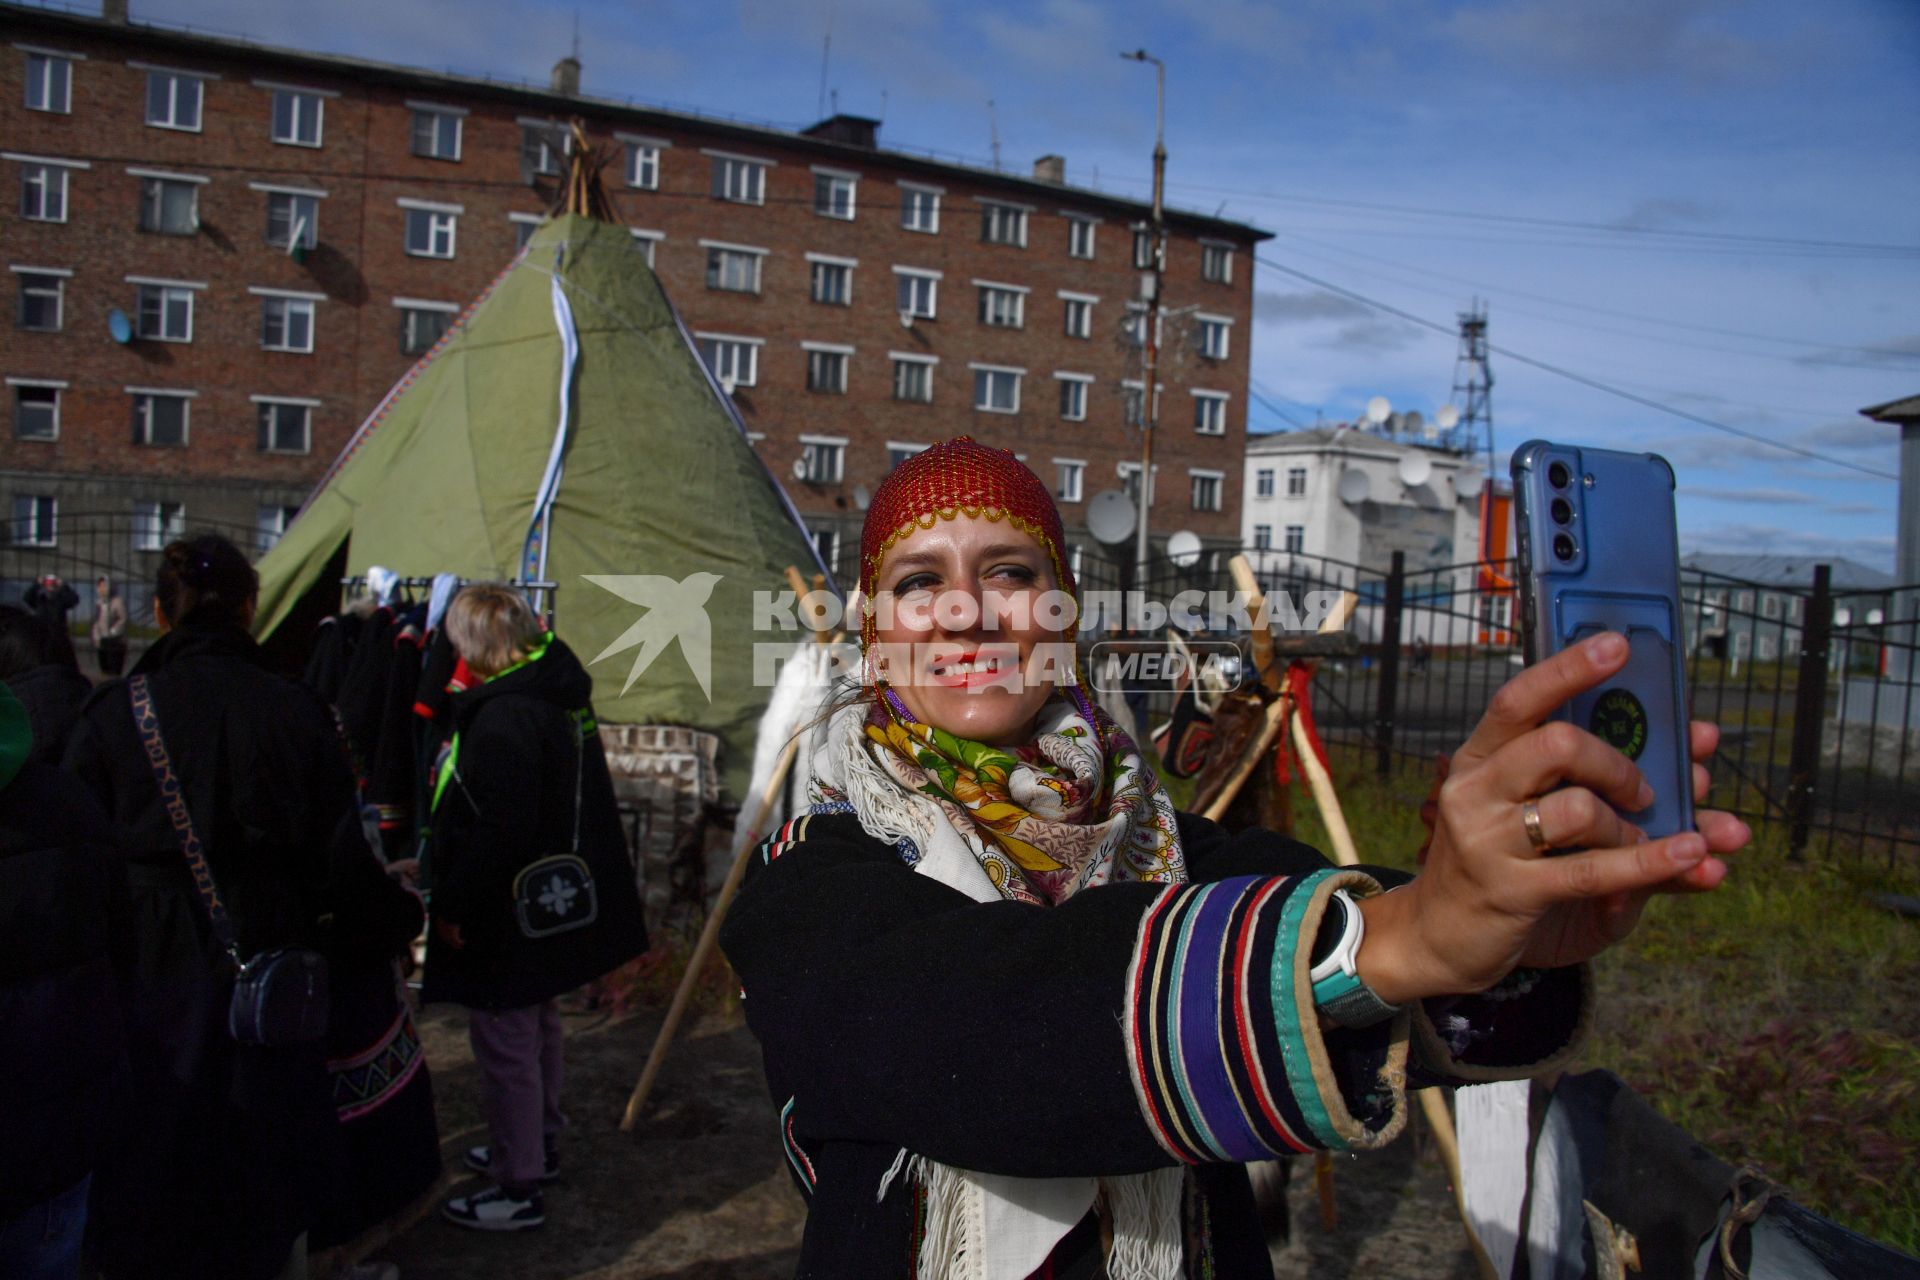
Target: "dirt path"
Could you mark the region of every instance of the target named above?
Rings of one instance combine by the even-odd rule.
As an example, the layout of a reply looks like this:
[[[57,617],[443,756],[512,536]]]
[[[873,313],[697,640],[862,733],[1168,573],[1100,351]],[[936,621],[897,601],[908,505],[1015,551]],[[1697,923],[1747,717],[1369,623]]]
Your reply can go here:
[[[377,1254],[399,1263],[404,1280],[785,1280],[794,1270],[804,1208],[785,1171],[755,1042],[738,1020],[711,1018],[685,1031],[665,1065],[647,1114],[631,1135],[616,1128],[626,1097],[659,1027],[658,1010],[616,1020],[596,1014],[569,1014],[566,1098],[572,1126],[563,1144],[563,1177],[546,1195],[547,1223],[543,1230],[517,1235],[489,1235],[460,1230],[437,1219],[438,1200],[453,1191],[482,1185],[458,1163],[466,1147],[486,1141],[463,1011],[436,1007],[422,1021],[436,1091],[447,1173],[428,1213]],[[1323,1229],[1310,1163],[1296,1165],[1288,1191],[1294,1239],[1274,1252],[1280,1280],[1475,1280],[1445,1185],[1432,1160],[1404,1139],[1376,1157],[1334,1159],[1338,1229]]]

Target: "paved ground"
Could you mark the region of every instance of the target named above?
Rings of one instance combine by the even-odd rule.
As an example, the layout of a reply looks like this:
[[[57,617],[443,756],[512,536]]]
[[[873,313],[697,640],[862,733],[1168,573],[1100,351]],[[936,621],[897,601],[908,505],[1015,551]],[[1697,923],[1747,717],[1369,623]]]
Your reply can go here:
[[[685,1031],[668,1060],[645,1118],[630,1136],[616,1129],[623,1104],[658,1029],[658,1010],[616,1020],[593,1014],[569,1014],[567,1106],[573,1123],[563,1149],[563,1179],[547,1194],[548,1224],[543,1230],[516,1236],[489,1236],[453,1228],[428,1211],[377,1254],[399,1263],[405,1280],[452,1280],[480,1276],[514,1280],[779,1280],[792,1274],[804,1210],[785,1173],[756,1044],[739,1021],[713,1017]],[[1387,1152],[1364,1158],[1336,1157],[1333,1173],[1338,1226],[1324,1228],[1310,1163],[1297,1164],[1287,1189],[1294,1239],[1274,1252],[1280,1280],[1414,1280],[1474,1280],[1447,1188],[1430,1153],[1404,1138]],[[436,1008],[423,1020],[449,1172],[439,1196],[480,1183],[458,1165],[459,1152],[485,1139],[462,1011]]]

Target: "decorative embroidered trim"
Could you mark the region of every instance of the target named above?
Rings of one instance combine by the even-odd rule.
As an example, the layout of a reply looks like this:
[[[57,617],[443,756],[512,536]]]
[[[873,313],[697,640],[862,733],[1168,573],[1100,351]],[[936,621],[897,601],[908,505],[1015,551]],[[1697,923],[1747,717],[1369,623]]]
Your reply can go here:
[[[1372,1130],[1351,1115],[1320,1036],[1302,949],[1310,912],[1316,925],[1325,897],[1338,882],[1372,883],[1356,873],[1329,868],[1295,879],[1248,877],[1166,890],[1142,918],[1129,971],[1125,1005],[1128,1060],[1147,1126],[1167,1152],[1183,1162],[1260,1160],[1316,1148],[1340,1149],[1378,1145],[1397,1128],[1397,1106],[1390,1107],[1387,1132]],[[1382,1080],[1396,1099],[1405,1053],[1404,1032],[1382,1050]]]
[[[403,1006],[387,1032],[367,1050],[348,1059],[328,1060],[327,1068],[332,1078],[332,1097],[338,1120],[344,1123],[378,1110],[405,1089],[426,1062],[421,1041],[408,1009]]]
[[[788,1159],[805,1192],[810,1198],[817,1184],[817,1177],[813,1166],[794,1134],[792,1114],[798,1099],[791,1096],[781,1111],[780,1130],[782,1143]]]
[[[760,848],[760,856],[764,865],[768,865],[804,839],[812,814],[796,816],[783,825],[780,830],[763,842]]]

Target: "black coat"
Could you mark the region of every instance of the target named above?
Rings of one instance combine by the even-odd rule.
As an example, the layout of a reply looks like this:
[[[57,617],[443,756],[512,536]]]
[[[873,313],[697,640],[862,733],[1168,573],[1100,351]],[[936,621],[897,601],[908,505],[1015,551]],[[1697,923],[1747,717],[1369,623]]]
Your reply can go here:
[[[78,718],[81,707],[93,690],[93,685],[75,667],[55,661],[8,678],[8,685],[27,710],[33,733],[34,745],[31,759],[56,766],[63,758],[67,740]]]
[[[137,957],[128,1005],[130,1079],[95,1177],[90,1226],[106,1274],[262,1277],[276,1274],[294,1237],[311,1226],[349,1178],[320,1045],[267,1048],[235,1045],[226,1028],[232,968],[213,940],[205,907],[193,886],[133,721],[125,682],[104,684],[87,703],[68,749],[67,766],[104,806],[128,862]],[[330,714],[311,692],[271,673],[245,632],[187,627],[168,633],[143,656],[134,673],[148,675],[166,744],[243,956],[282,944],[316,946],[345,963],[380,955],[408,927],[406,894],[383,875],[360,830],[352,777]]]
[[[113,1080],[124,1051],[115,978],[132,964],[132,942],[124,870],[110,830],[96,803],[66,775],[50,765],[29,762],[0,793],[0,1081],[0,1221],[69,1187],[93,1169]]]
[[[465,945],[455,950],[433,929],[422,998],[488,1009],[524,1008],[562,994],[610,971],[646,949],[646,934],[635,877],[598,733],[576,731],[575,713],[585,712],[591,726],[591,679],[564,642],[552,640],[542,656],[451,698],[455,749],[450,775],[430,818],[430,904],[435,920],[459,924]],[[512,884],[519,871],[541,858],[569,852],[574,840],[576,771],[580,797],[579,852],[595,878],[599,917],[588,927],[532,940],[520,934],[514,913]]]
[[[1378,1146],[1402,1123],[1404,1086],[1527,1075],[1566,1050],[1590,1004],[1576,970],[1555,970],[1524,1000],[1455,1002],[1447,1012],[1472,1032],[1471,1061],[1459,1061],[1434,1033],[1429,1009],[1412,1011],[1413,1059],[1407,1060],[1408,1018],[1361,1030],[1319,1032],[1309,990],[1281,985],[1304,966],[1326,899],[1342,881],[1394,885],[1406,875],[1377,867],[1335,871],[1311,848],[1258,829],[1231,836],[1208,820],[1179,815],[1192,887],[1118,883],[1086,889],[1055,908],[1002,900],[982,903],[912,870],[847,812],[796,818],[761,846],[722,929],[721,945],[741,979],[747,1022],[760,1041],[790,1171],[809,1206],[798,1276],[884,1279],[910,1276],[924,1192],[903,1176],[878,1195],[900,1149],[958,1168],[1019,1177],[1119,1175],[1194,1163],[1187,1222],[1211,1270],[1188,1247],[1190,1276],[1270,1277],[1269,1259],[1242,1162],[1313,1148]],[[1081,1274],[1099,1234],[1086,1223],[1054,1251],[1059,1274]],[[1228,1156],[1196,1144],[1197,1117],[1215,1134],[1249,1133]],[[1183,1063],[1192,1087],[1175,1086],[1169,1057]],[[1262,1086],[1271,1100],[1266,1111],[1247,1112]],[[1169,1009],[1183,1031],[1168,1035]]]

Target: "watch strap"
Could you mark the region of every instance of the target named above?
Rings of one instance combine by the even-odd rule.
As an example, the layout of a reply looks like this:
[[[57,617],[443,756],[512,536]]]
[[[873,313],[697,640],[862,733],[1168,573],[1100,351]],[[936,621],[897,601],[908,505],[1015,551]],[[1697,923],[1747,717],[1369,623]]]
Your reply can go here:
[[[1316,1006],[1335,1022],[1343,1027],[1355,1029],[1371,1026],[1390,1019],[1400,1011],[1398,1007],[1386,1004],[1355,974],[1340,971],[1314,984],[1313,989]]]

